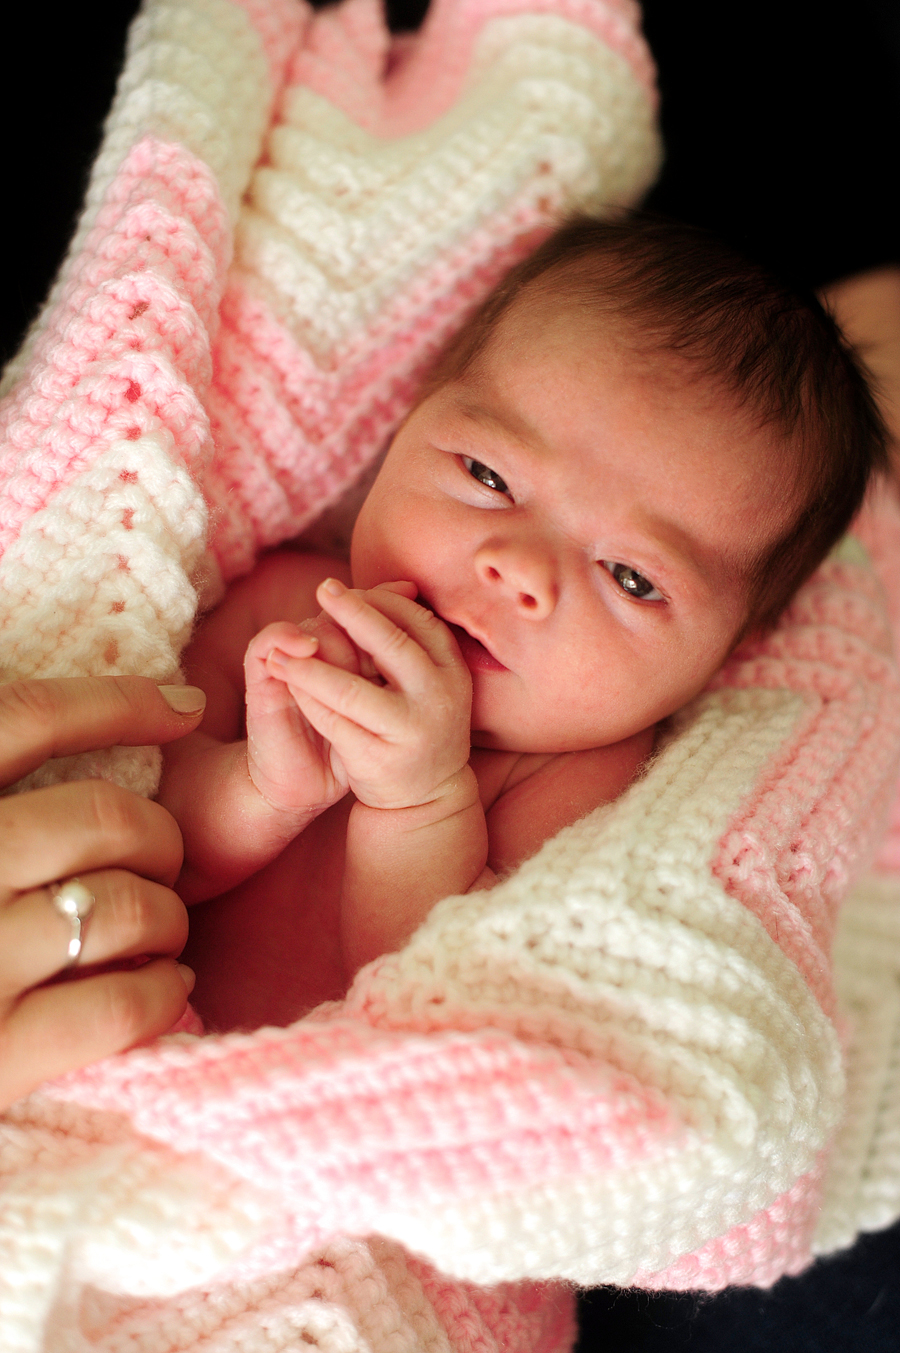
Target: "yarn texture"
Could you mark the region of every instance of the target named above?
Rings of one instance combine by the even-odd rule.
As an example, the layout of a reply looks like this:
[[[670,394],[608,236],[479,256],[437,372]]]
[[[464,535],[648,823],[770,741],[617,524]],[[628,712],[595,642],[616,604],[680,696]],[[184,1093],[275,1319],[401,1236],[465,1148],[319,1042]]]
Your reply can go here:
[[[404,948],[362,969],[347,996],[287,1028],[209,1037],[178,1033],[45,1086],[0,1118],[0,1341],[5,1353],[319,1348],[324,1353],[563,1353],[574,1341],[572,1285],[607,1282],[676,1288],[769,1283],[900,1214],[900,924],[898,920],[900,688],[891,635],[900,611],[900,510],[884,492],[764,641],[740,649],[699,699],[673,719],[647,772],[621,799],[568,828],[492,892],[442,900]],[[435,0],[421,33],[392,39],[373,0],[350,0],[315,15],[299,0],[148,0],[137,20],[76,235],[44,310],[5,376],[0,414],[0,660],[3,678],[133,672],[175,682],[194,616],[265,549],[309,530],[329,546],[411,402],[426,365],[497,279],[568,212],[636,203],[660,164],[652,67],[632,0]],[[156,789],[158,752],[128,748],[51,762],[26,783],[105,774],[144,794]]]

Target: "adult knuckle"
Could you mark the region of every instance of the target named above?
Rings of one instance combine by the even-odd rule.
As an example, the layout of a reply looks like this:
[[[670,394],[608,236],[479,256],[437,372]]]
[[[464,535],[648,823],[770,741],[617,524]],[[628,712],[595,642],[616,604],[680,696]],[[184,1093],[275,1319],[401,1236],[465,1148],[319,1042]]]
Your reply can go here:
[[[102,986],[96,1007],[98,1025],[111,1046],[126,1047],[142,1034],[147,1022],[149,1003],[143,982],[137,980],[137,974],[122,972],[110,974],[108,979]]]
[[[50,748],[59,714],[60,704],[58,688],[54,682],[33,680],[23,680],[0,684],[0,738],[13,733],[20,735],[23,729],[27,730],[31,740],[41,748]]]
[[[155,683],[146,678],[134,676],[111,676],[103,678],[99,685],[98,698],[102,698],[106,712],[110,715],[130,717],[138,714],[142,707],[144,699]]]
[[[89,825],[101,839],[125,848],[135,841],[140,833],[140,802],[134,795],[111,782],[103,780],[83,781],[85,802],[84,809]]]
[[[154,919],[154,908],[145,882],[133,874],[124,871],[116,875],[110,894],[109,908],[111,928],[117,947],[126,947],[139,941],[151,931]]]
[[[0,1111],[5,1108],[8,1101],[4,1099],[4,1081],[7,1071],[12,1067],[16,1048],[6,1018],[6,1012],[4,1008],[0,1013]]]

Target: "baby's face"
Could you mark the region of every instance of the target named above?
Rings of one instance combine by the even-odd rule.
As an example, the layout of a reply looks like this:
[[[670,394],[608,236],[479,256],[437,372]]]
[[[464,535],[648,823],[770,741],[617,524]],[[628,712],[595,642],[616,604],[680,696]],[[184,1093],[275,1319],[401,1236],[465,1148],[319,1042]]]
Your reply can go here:
[[[550,299],[509,311],[472,367],[423,400],[398,433],[356,525],[352,547],[353,583],[366,588],[391,580],[412,580],[424,601],[452,627],[473,678],[473,744],[522,752],[561,752],[609,745],[653,726],[697,694],[726,657],[746,618],[747,568],[784,530],[792,516],[793,499],[784,489],[783,448],[707,380],[696,378],[668,357],[635,357],[621,328]]]

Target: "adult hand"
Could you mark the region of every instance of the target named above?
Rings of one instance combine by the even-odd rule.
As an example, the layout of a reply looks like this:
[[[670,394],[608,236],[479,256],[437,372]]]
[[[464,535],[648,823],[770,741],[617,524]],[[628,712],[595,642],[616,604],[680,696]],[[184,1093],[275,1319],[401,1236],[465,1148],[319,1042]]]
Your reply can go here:
[[[880,268],[840,280],[823,289],[822,298],[831,309],[847,338],[858,350],[875,380],[874,392],[891,439],[891,454],[896,476],[900,480],[900,265]]]
[[[181,1017],[194,976],[175,962],[187,938],[185,906],[171,889],[182,863],[182,837],[173,818],[162,807],[100,779],[61,784],[0,800],[0,1110],[48,1079],[162,1033]],[[195,729],[206,700],[196,688],[160,688],[144,677],[20,681],[0,686],[0,786],[12,783],[50,758],[119,744],[135,746],[168,742]],[[74,895],[95,902],[82,926],[83,944],[76,960],[70,964],[67,951],[80,926],[56,909],[52,900],[61,882],[77,876],[85,888]],[[108,965],[130,961],[138,966],[109,970]]]

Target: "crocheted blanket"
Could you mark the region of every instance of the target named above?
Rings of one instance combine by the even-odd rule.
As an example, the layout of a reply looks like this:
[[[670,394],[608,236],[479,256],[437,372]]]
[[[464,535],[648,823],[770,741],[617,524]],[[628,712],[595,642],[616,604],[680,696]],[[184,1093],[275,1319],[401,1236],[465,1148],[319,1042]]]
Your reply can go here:
[[[652,1288],[766,1284],[899,1214],[900,833],[896,830],[849,903],[843,899],[877,854],[894,796],[900,747],[900,689],[890,627],[900,616],[900,513],[885,493],[847,543],[802,591],[774,635],[736,654],[702,697],[678,716],[648,774],[618,801],[569,828],[492,892],[442,900],[407,946],[362,970],[347,997],[288,1028],[204,1039],[180,1033],[47,1086],[0,1119],[0,1343],[6,1353],[52,1350],[367,1350],[566,1350],[573,1339],[571,1284],[639,1283]],[[172,681],[195,612],[264,548],[296,535],[363,479],[409,405],[428,359],[494,280],[567,210],[636,202],[658,166],[652,69],[631,0],[436,0],[420,34],[391,39],[371,0],[351,0],[315,16],[298,0],[149,0],[138,19],[75,241],[45,309],[7,376],[0,416],[0,613],[3,677],[133,671]],[[154,790],[158,754],[146,748],[52,764],[46,776],[110,774],[144,793]]]

